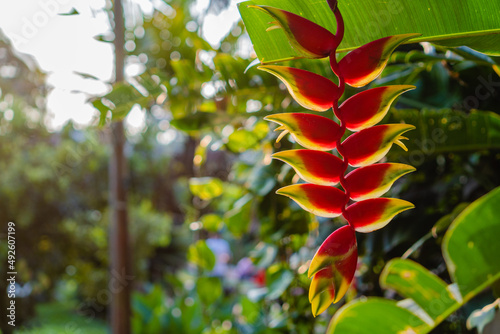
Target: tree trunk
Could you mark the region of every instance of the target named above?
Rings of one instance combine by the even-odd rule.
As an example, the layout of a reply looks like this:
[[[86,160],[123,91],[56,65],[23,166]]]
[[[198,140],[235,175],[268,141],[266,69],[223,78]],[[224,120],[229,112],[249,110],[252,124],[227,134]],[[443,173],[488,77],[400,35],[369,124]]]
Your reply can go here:
[[[113,334],[130,334],[130,294],[132,283],[130,260],[130,247],[128,234],[126,184],[126,160],[124,154],[125,139],[123,121],[111,124],[111,137],[112,153],[110,157],[109,177],[111,217],[110,236],[110,247],[111,269],[109,288],[112,296],[111,305],[111,329]],[[114,28],[115,38],[114,42],[115,50],[115,82],[121,82],[124,78],[124,61],[125,57],[124,46],[124,27],[123,10],[121,0],[114,0]]]

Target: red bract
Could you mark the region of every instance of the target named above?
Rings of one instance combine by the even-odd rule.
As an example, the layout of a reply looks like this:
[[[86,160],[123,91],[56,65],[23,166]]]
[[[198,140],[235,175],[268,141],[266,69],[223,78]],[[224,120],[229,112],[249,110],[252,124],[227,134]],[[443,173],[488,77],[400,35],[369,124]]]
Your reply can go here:
[[[308,276],[312,278],[309,294],[309,299],[311,303],[313,314],[316,315],[323,312],[333,302],[339,301],[343,296],[349,287],[355,272],[357,261],[357,245],[354,230],[349,226],[343,226],[335,231],[325,240],[316,253],[309,267]]]
[[[334,187],[328,186],[324,186],[313,184],[299,184],[295,185],[292,185],[281,188],[277,191],[277,194],[286,195],[298,203],[303,209],[319,216],[332,218],[340,215],[346,202],[346,194],[342,191]]]
[[[335,148],[339,139],[342,135],[340,126],[332,120],[325,117],[312,114],[302,113],[283,113],[267,116],[263,119],[275,122],[281,125],[275,131],[284,130],[277,140],[278,142],[286,133],[291,133],[294,139],[302,146],[306,148],[324,151],[331,150]]]
[[[361,92],[347,99],[339,108],[347,129],[354,131],[358,131],[372,126],[380,122],[387,113],[393,101],[401,94],[416,87],[412,86],[406,85],[396,85],[394,86],[378,87]]]
[[[420,34],[403,34],[383,38],[373,41],[358,48],[350,52],[340,61],[338,65],[346,83],[354,87],[358,87],[365,86],[379,76],[386,65],[391,54],[398,45],[414,37],[420,36]]]
[[[332,81],[312,72],[290,67],[270,65],[260,66],[258,68],[274,75],[280,79],[285,84],[293,98],[304,108],[315,111],[324,111],[332,108],[338,88]]]
[[[336,0],[327,0],[337,22],[337,31],[335,35],[314,23],[286,11],[264,6],[255,6],[275,19],[278,28],[283,28],[290,43],[300,54],[310,58],[329,56],[332,70],[339,78],[339,87],[328,79],[310,72],[294,68],[271,65],[259,67],[276,76],[284,82],[293,98],[303,107],[315,111],[323,111],[332,108],[340,123],[318,115],[303,113],[275,114],[264,118],[279,124],[277,131],[283,130],[278,141],[288,132],[305,150],[292,150],[276,153],[272,157],[288,163],[303,180],[309,183],[283,187],[276,192],[291,198],[304,209],[318,216],[331,217],[343,216],[349,224],[334,231],[319,248],[311,262],[308,274],[312,279],[309,296],[314,316],[326,310],[330,304],[341,300],[352,282],[357,264],[357,248],[355,231],[366,233],[382,228],[398,213],[413,208],[413,204],[400,199],[379,197],[389,190],[393,183],[402,176],[415,170],[412,166],[393,163],[374,164],[385,156],[394,143],[407,150],[401,141],[405,132],[415,128],[411,124],[387,124],[375,126],[387,113],[397,96],[415,87],[406,85],[379,87],[363,91],[349,98],[339,107],[338,102],[347,84],[356,87],[366,86],[381,73],[394,49],[402,43],[419,35],[413,34],[390,36],[368,43],[349,53],[338,63],[336,57],[336,49],[343,37],[344,25]],[[326,152],[336,148],[342,159]],[[346,129],[354,132],[342,142]],[[358,167],[345,176],[348,165]],[[343,189],[333,187],[340,183]]]
[[[375,163],[384,157],[390,149],[393,143],[399,144],[404,150],[408,150],[400,140],[408,138],[400,136],[404,133],[415,128],[413,125],[403,124],[391,124],[387,125],[381,125],[365,129],[351,135],[342,144],[344,158],[348,161],[350,165],[355,167],[364,166]]]
[[[288,39],[291,45],[305,57],[312,58],[323,58],[329,56],[331,52],[335,50],[339,43],[331,32],[319,25],[293,13],[272,7],[268,6],[248,6],[259,9],[277,20],[269,23],[274,24],[266,31],[282,28]]]
[[[314,150],[301,149],[303,150],[291,150],[275,153],[272,157],[283,161],[289,164],[304,181],[321,185],[335,185],[339,183],[341,175],[344,171],[343,161],[330,153]]]
[[[400,199],[390,198],[375,198],[358,202],[349,206],[343,213],[344,216],[354,228],[357,232],[371,232],[381,228],[388,224],[391,219],[397,214],[403,211],[410,209],[415,206],[411,203]]]

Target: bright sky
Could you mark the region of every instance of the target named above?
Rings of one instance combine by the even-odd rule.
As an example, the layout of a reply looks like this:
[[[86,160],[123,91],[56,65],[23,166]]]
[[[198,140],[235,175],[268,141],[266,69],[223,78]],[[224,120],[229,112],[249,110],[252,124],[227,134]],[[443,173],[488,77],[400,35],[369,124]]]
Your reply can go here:
[[[106,4],[106,0],[24,0],[20,1],[0,1],[0,28],[11,41],[18,51],[31,55],[35,58],[42,70],[48,74],[48,82],[53,88],[48,97],[47,104],[49,114],[48,127],[55,130],[60,128],[71,118],[78,124],[87,125],[97,113],[94,108],[85,101],[91,96],[106,93],[109,88],[104,82],[108,82],[113,78],[113,53],[112,44],[95,41],[94,36],[110,33],[109,17],[102,9]],[[212,45],[216,45],[239,18],[236,3],[242,0],[231,0],[231,6],[217,17],[212,14],[206,16],[202,34]],[[150,13],[152,8],[151,3],[161,6],[162,0],[124,0],[124,5]],[[196,14],[204,12],[208,6],[209,0],[199,0],[193,10]],[[83,78],[74,72],[89,74],[98,78],[103,82]],[[63,16],[57,14],[70,12],[72,8],[76,9],[81,15]],[[136,121],[142,117],[135,116]]]

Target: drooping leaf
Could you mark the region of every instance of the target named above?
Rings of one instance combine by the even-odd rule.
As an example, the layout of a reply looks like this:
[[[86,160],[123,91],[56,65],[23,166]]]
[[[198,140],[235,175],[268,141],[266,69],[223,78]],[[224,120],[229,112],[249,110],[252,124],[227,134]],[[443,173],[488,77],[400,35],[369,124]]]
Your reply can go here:
[[[346,218],[356,231],[365,233],[374,231],[387,225],[394,216],[403,211],[413,208],[415,206],[411,203],[400,199],[392,198],[375,198],[354,203],[347,208],[344,213],[344,217]]]
[[[278,142],[286,133],[290,132],[295,140],[302,146],[309,149],[325,151],[335,149],[337,140],[341,137],[340,126],[331,119],[317,115],[305,113],[283,113],[266,116],[264,120],[272,121],[281,125],[275,131],[283,130],[283,132],[278,138]]]
[[[251,6],[249,7],[258,9],[266,13],[277,21],[269,22],[274,25],[266,29],[266,31],[282,28],[292,47],[301,55],[308,58],[321,58],[329,56],[336,47],[340,41],[336,41],[334,36],[331,32],[319,25],[296,14],[276,8],[268,6]]]
[[[348,53],[339,63],[339,69],[347,84],[354,87],[361,87],[366,85],[380,75],[386,65],[391,54],[398,45],[412,38],[419,36],[421,34],[402,34],[382,38],[368,43]]]
[[[322,185],[336,185],[340,179],[340,175],[344,172],[343,161],[337,157],[329,153],[313,150],[302,150],[291,150],[283,151],[273,154],[273,158],[281,160],[292,166],[298,175],[307,182]]]
[[[379,298],[373,298],[365,299],[358,299],[346,305],[336,312],[330,323],[326,333],[329,334],[390,334],[406,334],[427,333],[430,328],[423,320],[409,310],[398,306],[396,301]]]
[[[329,186],[324,186],[312,184],[297,184],[281,188],[275,193],[291,198],[305,210],[322,217],[337,217],[342,213],[342,209],[346,201],[345,193],[339,189]]]
[[[309,277],[313,276],[309,292],[309,299],[311,303],[314,317],[326,310],[331,303],[337,302],[344,296],[352,281],[357,264],[357,245],[354,231],[350,226],[346,225],[336,230],[322,243],[311,262],[308,273]]]
[[[340,107],[340,112],[347,128],[352,131],[358,131],[375,125],[382,120],[387,113],[391,105],[398,96],[407,91],[415,88],[414,86],[406,85],[395,85],[391,86],[379,87],[367,90],[354,95],[345,101]]]
[[[286,86],[289,92],[298,104],[307,109],[315,111],[325,111],[333,106],[338,89],[337,85],[328,79],[315,73],[300,69],[290,67],[271,65],[267,65],[265,66],[260,66],[257,68],[272,74],[281,80]]]
[[[466,5],[458,6],[456,0],[430,0],[426,2],[414,1],[390,1],[364,0],[361,6],[359,0],[344,0],[339,2],[338,6],[344,18],[346,29],[343,41],[340,45],[338,51],[343,52],[354,49],[376,39],[397,34],[413,33],[417,32],[423,35],[411,41],[418,42],[427,41],[449,46],[457,46],[466,45],[478,51],[494,55],[500,55],[500,18],[497,14],[500,9],[500,2],[488,0],[478,0],[468,1]],[[269,5],[298,14],[324,27],[330,31],[335,31],[335,18],[326,1],[316,2],[312,6],[310,2],[289,0],[255,0],[239,3],[239,10],[250,36],[259,59],[265,62],[272,62],[301,56],[291,47],[285,35],[281,30],[265,31],[268,26],[269,16],[246,6],[250,5]]]
[[[406,146],[400,141],[407,138],[400,136],[404,133],[415,128],[413,125],[405,124],[388,124],[386,125],[380,125],[365,129],[351,135],[342,144],[342,152],[348,160],[350,165],[355,167],[364,166],[377,162],[385,156],[394,142],[406,150]]]
[[[345,176],[345,184],[346,188],[349,192],[350,198],[357,201],[378,197],[387,192],[396,180],[406,174],[417,170],[413,167],[408,165],[396,163],[380,163],[359,168],[354,170]]]
[[[445,260],[451,277],[458,285],[460,292],[465,300],[467,300],[500,278],[500,268],[498,238],[500,234],[500,225],[498,215],[498,209],[500,205],[500,186],[468,206],[454,221],[445,235],[442,246]]]
[[[444,281],[419,264],[410,260],[396,259],[392,259],[385,267],[380,277],[380,285],[386,289],[392,289],[399,293],[403,297],[413,299],[431,318],[435,322],[440,322],[444,320],[443,315],[448,313],[445,311],[452,307],[457,307],[458,302],[454,294]]]

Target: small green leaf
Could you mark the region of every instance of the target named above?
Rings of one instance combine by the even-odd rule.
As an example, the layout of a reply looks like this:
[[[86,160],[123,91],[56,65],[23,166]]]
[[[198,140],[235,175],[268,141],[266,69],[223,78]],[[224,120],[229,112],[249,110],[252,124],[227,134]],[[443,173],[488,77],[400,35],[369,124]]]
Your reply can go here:
[[[263,242],[260,242],[255,249],[250,252],[250,256],[253,260],[257,268],[268,268],[272,264],[276,257],[278,252],[278,246],[271,244],[267,244]]]
[[[233,152],[242,153],[248,150],[256,147],[259,142],[259,138],[255,134],[254,132],[244,129],[238,129],[229,135],[228,140],[227,147]]]
[[[212,214],[207,214],[202,216],[200,220],[201,220],[204,229],[210,232],[216,232],[222,227],[223,223],[222,219],[219,215],[211,213]]]
[[[452,307],[457,307],[458,302],[448,288],[445,282],[422,266],[410,260],[397,259],[393,259],[385,267],[380,277],[380,283],[383,288],[396,290],[402,296],[408,298],[412,298],[434,321],[439,323],[443,320],[442,316],[448,314],[444,312]]]
[[[201,178],[191,178],[189,181],[189,188],[193,195],[197,196],[203,200],[210,200],[221,195],[223,192],[223,183],[220,179],[211,177],[203,177]]]
[[[240,237],[248,231],[250,225],[251,219],[251,208],[253,197],[250,193],[245,195],[233,204],[233,208],[224,215],[224,221],[229,231],[236,237]]]
[[[430,328],[424,321],[408,310],[398,306],[395,301],[378,298],[371,298],[369,299],[359,299],[346,305],[336,312],[327,330],[327,334],[387,334],[424,333]]]
[[[242,307],[242,316],[246,318],[246,322],[251,324],[256,322],[261,316],[261,308],[258,303],[256,303],[252,302],[249,298],[245,297],[243,297],[240,302]]]
[[[271,300],[279,298],[291,284],[294,278],[294,276],[292,272],[288,270],[283,269],[283,270],[277,272],[271,275],[269,279],[271,282],[269,285],[269,292],[266,297],[267,299]]]
[[[95,76],[90,74],[84,73],[82,72],[74,71],[74,73],[80,76],[85,79],[99,80],[100,79]]]
[[[79,15],[80,13],[73,7],[70,12],[66,13],[61,13],[57,15],[64,16],[68,16]]]
[[[198,240],[196,243],[189,246],[187,257],[189,261],[195,264],[201,268],[211,271],[214,268],[216,260],[215,256],[204,240]]]
[[[222,294],[222,285],[221,280],[217,277],[199,277],[196,284],[196,290],[201,301],[206,305],[210,305],[214,303]]]

